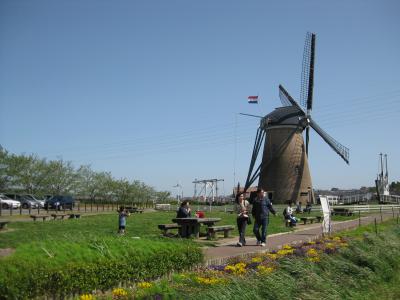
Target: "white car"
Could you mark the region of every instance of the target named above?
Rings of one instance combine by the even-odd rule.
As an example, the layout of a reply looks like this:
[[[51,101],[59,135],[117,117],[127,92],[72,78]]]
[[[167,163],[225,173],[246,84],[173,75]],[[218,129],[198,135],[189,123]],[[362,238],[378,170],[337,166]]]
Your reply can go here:
[[[13,200],[2,194],[0,194],[0,200],[1,208],[4,209],[9,209],[10,207],[14,209],[19,208],[20,208],[21,204],[19,201]]]
[[[34,196],[30,194],[26,194],[28,195],[24,195],[24,197],[33,201],[39,205],[41,209],[42,207],[43,209],[45,202],[45,200],[38,199]]]

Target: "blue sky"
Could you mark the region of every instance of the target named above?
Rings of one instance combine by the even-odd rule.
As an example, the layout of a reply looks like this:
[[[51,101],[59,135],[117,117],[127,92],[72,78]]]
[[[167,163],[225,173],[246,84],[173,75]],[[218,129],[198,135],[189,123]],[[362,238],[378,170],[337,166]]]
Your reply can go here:
[[[259,120],[236,115],[240,112],[264,115],[280,105],[277,86],[281,83],[297,99],[300,92],[300,77],[305,34],[308,30],[317,33],[313,117],[324,130],[350,149],[350,166],[346,164],[313,132],[310,141],[310,166],[315,188],[372,186],[378,169],[378,152],[388,153],[390,181],[400,180],[399,140],[398,135],[400,107],[400,2],[393,1],[163,1],[12,1],[2,0],[0,7],[0,144],[12,153],[34,153],[49,159],[61,158],[72,161],[76,167],[82,164],[90,164],[94,170],[111,172],[117,178],[139,179],[161,190],[170,190],[179,181],[184,188],[185,195],[193,195],[193,179],[221,178],[225,180],[220,192],[230,193],[235,180],[243,185]],[[248,95],[260,95],[260,105],[247,105]]]

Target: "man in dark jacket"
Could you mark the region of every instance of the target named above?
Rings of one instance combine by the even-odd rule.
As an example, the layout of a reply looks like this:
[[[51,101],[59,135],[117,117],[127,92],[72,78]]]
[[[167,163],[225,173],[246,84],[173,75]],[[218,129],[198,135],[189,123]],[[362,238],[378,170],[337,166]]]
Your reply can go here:
[[[191,217],[191,210],[189,206],[189,202],[185,200],[185,201],[182,202],[180,207],[179,208],[177,212],[177,218],[187,218]]]
[[[266,244],[267,226],[269,222],[269,211],[275,215],[276,215],[276,212],[272,206],[270,199],[265,197],[263,189],[257,189],[257,196],[253,202],[252,214],[254,218],[254,224],[253,231],[257,239],[257,245],[265,246]],[[261,235],[259,231],[261,226]]]

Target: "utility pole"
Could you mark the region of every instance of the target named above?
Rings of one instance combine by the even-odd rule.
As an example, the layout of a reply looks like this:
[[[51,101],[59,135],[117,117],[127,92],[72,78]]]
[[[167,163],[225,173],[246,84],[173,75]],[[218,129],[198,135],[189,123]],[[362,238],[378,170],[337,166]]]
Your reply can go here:
[[[175,186],[172,187],[177,188],[177,205],[179,209],[180,204],[180,200],[183,200],[183,189],[182,185],[178,182]]]

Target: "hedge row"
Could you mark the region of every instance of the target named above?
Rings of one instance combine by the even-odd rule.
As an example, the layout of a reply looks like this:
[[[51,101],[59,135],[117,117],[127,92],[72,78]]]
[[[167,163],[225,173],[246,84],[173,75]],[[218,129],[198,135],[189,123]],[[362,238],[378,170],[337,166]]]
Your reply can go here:
[[[26,257],[26,252],[19,256],[17,251],[12,257],[0,259],[0,299],[22,299],[47,296],[53,298],[62,298],[67,295],[81,294],[95,290],[106,290],[125,282],[148,280],[162,276],[172,271],[177,271],[187,269],[201,262],[203,258],[201,250],[195,245],[188,243],[176,243],[158,240],[152,241],[142,241],[132,244],[130,248],[124,245],[124,253],[101,253],[96,256],[92,255],[87,261],[81,259],[55,263],[50,256],[36,257],[30,261],[20,259]],[[34,248],[41,247],[38,243]],[[77,244],[70,248],[76,249]],[[90,244],[81,246],[86,248]]]

